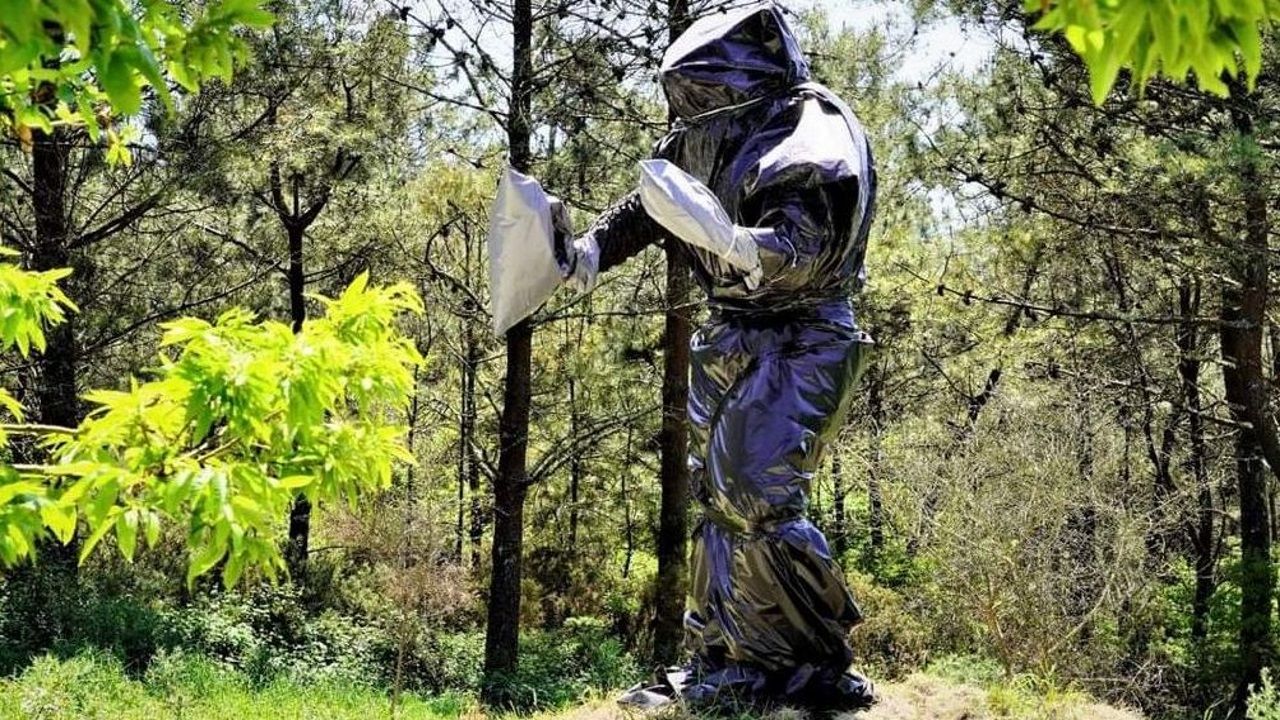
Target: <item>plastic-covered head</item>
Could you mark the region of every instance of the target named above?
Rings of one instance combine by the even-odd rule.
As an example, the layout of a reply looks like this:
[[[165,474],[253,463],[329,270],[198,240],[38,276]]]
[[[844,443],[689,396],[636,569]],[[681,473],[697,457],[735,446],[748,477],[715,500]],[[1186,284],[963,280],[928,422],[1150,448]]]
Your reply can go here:
[[[698,20],[676,39],[664,55],[661,71],[662,83],[670,107],[677,117],[687,119],[780,92],[809,79],[809,67],[781,8],[771,1],[722,12],[714,12]]]

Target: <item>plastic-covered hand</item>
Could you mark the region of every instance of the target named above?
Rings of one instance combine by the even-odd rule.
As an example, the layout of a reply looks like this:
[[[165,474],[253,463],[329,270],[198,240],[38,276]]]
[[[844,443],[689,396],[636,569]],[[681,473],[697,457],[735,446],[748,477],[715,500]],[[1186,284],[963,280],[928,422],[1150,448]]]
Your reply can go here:
[[[560,199],[551,196],[550,200],[552,224],[554,231],[555,253],[561,276],[567,285],[580,292],[588,292],[594,288],[598,272],[600,252],[595,239],[590,234],[575,238],[568,209]]]
[[[563,268],[561,269],[567,285],[580,292],[589,292],[594,288],[598,274],[600,251],[595,239],[588,234],[573,240],[571,246],[573,265],[566,274]]]
[[[751,231],[734,224],[713,192],[698,180],[665,159],[641,161],[640,198],[646,212],[668,231],[685,242],[715,255],[742,273],[747,287],[754,289],[759,283],[762,275],[761,262],[756,242]]]

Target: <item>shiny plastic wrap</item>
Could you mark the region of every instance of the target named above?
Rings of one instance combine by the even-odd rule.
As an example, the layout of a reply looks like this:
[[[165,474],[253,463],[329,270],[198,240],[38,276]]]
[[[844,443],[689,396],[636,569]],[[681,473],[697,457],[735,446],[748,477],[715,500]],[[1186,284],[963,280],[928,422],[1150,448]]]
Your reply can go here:
[[[547,195],[535,179],[507,167],[500,179],[497,194],[490,210],[488,241],[491,296],[490,307],[495,333],[501,335],[544,303],[561,283],[563,268],[555,259],[555,199]]]
[[[736,239],[732,252],[724,250],[725,241],[682,244],[695,257],[694,274],[709,299],[710,318],[694,336],[689,407],[691,480],[704,514],[694,533],[690,605],[686,618],[687,640],[695,658],[690,668],[668,674],[662,686],[638,691],[625,700],[642,705],[678,693],[691,700],[770,698],[826,707],[853,707],[870,701],[870,684],[848,670],[852,657],[846,636],[861,616],[821,532],[805,517],[810,487],[827,442],[842,424],[871,342],[856,326],[850,296],[858,290],[876,189],[871,153],[862,128],[848,107],[825,87],[810,81],[808,66],[781,9],[769,3],[711,15],[693,24],[667,51],[662,66],[662,86],[678,121],[654,152],[706,186],[734,226],[735,238],[749,237],[760,262],[744,263]],[[658,222],[645,211],[644,191],[626,197],[587,231],[599,247],[601,272],[655,241],[672,242],[691,217],[719,217],[718,213],[691,210],[681,222]]]

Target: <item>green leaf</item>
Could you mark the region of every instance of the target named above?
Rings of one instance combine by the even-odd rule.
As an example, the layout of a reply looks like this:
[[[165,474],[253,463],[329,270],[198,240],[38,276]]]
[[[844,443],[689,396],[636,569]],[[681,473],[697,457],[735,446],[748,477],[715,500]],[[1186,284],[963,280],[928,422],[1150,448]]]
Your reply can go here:
[[[43,495],[43,486],[34,482],[26,481],[15,481],[0,483],[0,505],[7,503],[17,497],[25,495]]]
[[[1262,44],[1261,37],[1256,23],[1239,21],[1232,24],[1231,29],[1238,45],[1250,86],[1250,90],[1261,71],[1262,61]]]
[[[24,409],[20,402],[15,398],[6,390],[0,388],[0,406],[12,416],[15,420],[22,421],[24,414]]]
[[[241,553],[233,551],[230,555],[227,562],[223,567],[222,578],[224,587],[229,589],[235,587],[242,575],[245,563],[244,557]]]
[[[83,545],[80,552],[78,562],[82,564],[104,537],[113,527],[113,523],[109,521],[103,521],[96,526],[94,530],[86,540]]]
[[[225,538],[221,542],[215,537],[209,539],[205,544],[197,548],[189,564],[187,575],[187,583],[189,587],[193,586],[196,578],[206,573],[216,565],[225,554]]]
[[[132,562],[136,547],[138,516],[137,510],[128,510],[117,516],[115,526],[118,547],[125,559]]]
[[[118,50],[109,56],[104,66],[100,65],[99,69],[102,85],[112,105],[117,111],[126,116],[136,114],[141,106],[141,94],[136,83],[128,51]]]
[[[143,522],[146,542],[148,547],[155,547],[159,539],[161,528],[159,516],[154,512],[147,512],[143,517]]]
[[[288,489],[296,489],[304,487],[311,484],[314,480],[313,476],[303,475],[293,475],[280,478],[278,485],[283,488]]]
[[[64,544],[70,543],[74,536],[77,524],[77,517],[75,508],[71,506],[50,503],[41,507],[41,522],[52,531],[57,539]]]
[[[1090,64],[1090,86],[1092,98],[1095,105],[1102,105],[1114,84],[1120,68],[1121,60],[1117,55],[1102,53],[1102,58],[1096,60]]]

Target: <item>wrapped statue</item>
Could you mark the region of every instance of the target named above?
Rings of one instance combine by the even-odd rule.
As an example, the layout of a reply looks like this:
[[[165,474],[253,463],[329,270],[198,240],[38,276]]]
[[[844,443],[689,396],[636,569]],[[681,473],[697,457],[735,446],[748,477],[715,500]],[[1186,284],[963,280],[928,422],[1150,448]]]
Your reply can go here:
[[[715,13],[694,23],[665,53],[661,70],[662,87],[677,122],[642,167],[640,187],[598,218],[582,236],[561,239],[555,254],[566,281],[585,292],[597,277],[655,241],[691,254],[695,277],[708,298],[709,318],[692,340],[690,481],[703,513],[693,537],[691,595],[685,623],[692,664],[666,674],[656,686],[632,690],[622,701],[648,707],[679,697],[691,702],[775,700],[814,707],[855,708],[873,702],[872,683],[852,671],[848,634],[861,615],[822,533],[806,517],[810,488],[826,444],[843,423],[872,342],[856,325],[850,297],[862,286],[864,256],[876,189],[872,155],[862,127],[846,104],[825,87],[810,80],[808,64],[780,8],[770,3]]]

